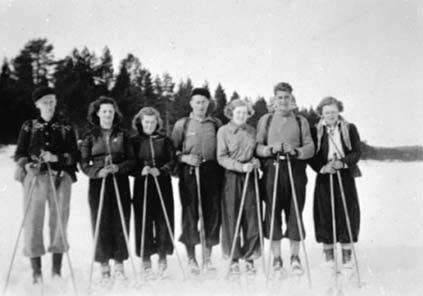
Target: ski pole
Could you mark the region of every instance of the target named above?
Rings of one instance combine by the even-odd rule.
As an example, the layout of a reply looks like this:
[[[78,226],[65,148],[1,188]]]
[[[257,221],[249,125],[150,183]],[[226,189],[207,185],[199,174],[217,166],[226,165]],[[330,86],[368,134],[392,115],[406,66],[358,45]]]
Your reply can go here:
[[[258,222],[260,245],[262,252],[262,258],[263,272],[267,271],[266,270],[265,262],[264,249],[264,241],[263,237],[262,220],[261,213],[260,200],[260,196],[258,180],[258,169],[254,169],[254,180],[256,195],[257,214]]]
[[[238,239],[238,235],[242,217],[242,214],[245,202],[246,195],[248,184],[250,173],[251,172],[247,172],[246,175],[243,188],[241,199],[240,207],[238,213],[235,229],[234,235],[233,238],[231,250],[230,252],[229,265],[227,273],[227,277],[229,276],[230,270],[231,265],[235,250],[235,247]]]
[[[272,203],[271,214],[270,228],[269,239],[269,249],[268,262],[268,266],[266,278],[266,282],[268,282],[270,274],[271,264],[272,252],[272,243],[274,231],[275,210],[276,206],[276,201],[279,173],[280,163],[279,161],[280,153],[277,153],[276,157],[275,166],[274,182],[273,189]]]
[[[101,188],[100,191],[100,195],[99,206],[97,210],[97,215],[94,230],[94,237],[93,258],[90,267],[89,280],[89,284],[88,289],[90,290],[91,289],[93,270],[95,258],[96,251],[99,237],[100,224],[102,212],[103,210],[104,200],[105,190],[106,180],[107,176],[102,178]],[[107,157],[105,163],[105,167],[107,164]]]
[[[296,192],[293,176],[292,166],[290,156],[289,154],[286,154],[287,159],[288,171],[291,187],[292,196],[294,204],[296,215],[297,224],[299,231],[300,238],[303,249],[306,266],[307,271],[307,275],[310,288],[312,287],[311,277],[310,270],[309,262],[306,248],[304,239],[304,235],[302,226],[300,218],[300,213],[298,205],[298,201],[297,197]]]
[[[345,192],[343,186],[341,175],[338,169],[336,173],[337,174],[339,186],[340,186],[341,196],[344,210],[347,224],[347,228],[349,236],[350,242],[351,247],[355,263],[356,270],[358,283],[359,287],[361,287],[361,279],[359,270],[358,261],[352,235],[351,224],[349,216],[348,209],[345,196]]]
[[[156,186],[160,201],[163,212],[168,230],[172,243],[174,247],[175,253],[183,275],[184,280],[186,279],[186,275],[183,267],[181,259],[177,250],[177,248],[174,237],[169,218],[165,205],[161,189],[158,180],[156,176],[153,176]]]
[[[129,243],[129,237],[125,222],[123,210],[122,205],[121,198],[117,181],[115,173],[112,173],[113,184],[114,186],[116,199],[118,207],[121,224],[127,249],[127,250],[132,267],[135,278],[137,278],[136,275],[136,271],[135,266],[132,255],[131,255]],[[111,165],[113,162],[110,145],[109,140],[109,136],[106,136],[106,145],[108,152]]]
[[[199,215],[200,231],[200,238],[202,249],[202,268],[204,268],[205,259],[206,245],[205,236],[204,223],[204,219],[202,207],[201,185],[200,182],[200,167],[196,165],[195,170],[195,174],[197,186],[198,210]]]
[[[29,211],[31,202],[33,197],[33,192],[35,187],[36,181],[36,177],[34,177],[31,181],[27,196],[27,203],[25,207],[24,214],[18,233],[15,243],[12,255],[10,264],[8,270],[5,285],[3,290],[3,294],[7,294],[6,293],[10,280],[12,269],[16,255],[20,239],[21,236],[23,231]]]
[[[145,232],[146,214],[147,200],[148,180],[148,175],[146,175],[144,181],[144,187],[143,200],[142,219],[141,237],[140,248],[140,256],[143,263],[144,257],[144,252],[145,236]]]
[[[331,206],[332,226],[333,245],[334,259],[335,279],[335,281],[336,285],[338,281],[337,276],[338,278],[338,263],[337,242],[337,236],[336,223],[335,206],[334,189],[333,178],[333,174],[329,174],[330,182],[330,188]]]
[[[59,204],[58,197],[52,173],[52,170],[49,162],[46,162],[48,170],[48,173],[50,181],[52,187],[53,197],[57,214],[59,230],[63,245],[64,245],[65,252],[68,263],[71,277],[73,286],[74,288],[75,294],[78,295],[74,273],[70,257],[68,250],[68,246],[65,239],[65,233],[62,220],[60,216],[61,212],[61,208]]]

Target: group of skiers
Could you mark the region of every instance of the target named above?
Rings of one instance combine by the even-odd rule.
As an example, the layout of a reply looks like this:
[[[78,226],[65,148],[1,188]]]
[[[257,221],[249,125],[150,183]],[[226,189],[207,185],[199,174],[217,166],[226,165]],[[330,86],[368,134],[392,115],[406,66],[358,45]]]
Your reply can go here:
[[[178,240],[186,246],[189,271],[197,275],[200,271],[195,252],[196,244],[202,244],[202,270],[215,271],[211,258],[213,247],[221,243],[224,256],[230,259],[230,273],[240,273],[239,260],[245,260],[246,272],[256,274],[254,260],[264,255],[263,236],[269,239],[273,258],[270,268],[275,272],[282,272],[281,241],[284,236],[290,240],[290,267],[294,273],[303,273],[303,267],[299,254],[300,244],[305,238],[302,216],[305,200],[307,179],[306,166],[310,165],[317,174],[314,195],[314,223],[317,242],[322,243],[325,259],[328,265],[333,265],[336,257],[336,243],[341,243],[343,267],[352,267],[352,244],[357,242],[360,223],[360,213],[357,192],[354,178],[360,175],[357,163],[360,157],[360,139],[356,127],[341,117],[343,103],[332,97],[325,97],[316,108],[322,119],[311,130],[308,121],[296,113],[296,103],[291,85],[281,82],[274,87],[274,95],[270,103],[270,112],[261,117],[256,129],[246,123],[254,112],[249,102],[239,99],[228,102],[224,114],[231,120],[225,125],[207,113],[211,97],[207,88],[197,88],[192,91],[190,102],[192,110],[189,116],[179,119],[175,124],[170,138],[161,133],[162,120],[158,111],[151,107],[143,107],[132,119],[134,135],[130,135],[121,125],[122,116],[114,99],[102,96],[90,104],[88,112],[89,127],[78,143],[72,126],[59,118],[56,113],[57,98],[54,90],[46,86],[38,87],[33,94],[34,105],[40,110],[40,117],[23,123],[18,140],[15,156],[17,165],[16,178],[23,183],[25,216],[24,233],[24,255],[30,258],[35,283],[42,279],[41,256],[45,254],[43,228],[46,200],[49,205],[50,242],[47,250],[52,253],[52,276],[61,276],[62,255],[68,250],[67,230],[72,182],[76,181],[77,163],[89,179],[88,198],[94,237],[95,261],[100,263],[102,278],[111,278],[110,260],[114,260],[113,275],[125,278],[123,262],[129,257],[128,238],[132,206],[135,220],[135,253],[141,257],[143,271],[152,273],[151,255],[159,254],[158,270],[163,273],[167,266],[167,256],[174,252],[174,199],[171,180],[172,174],[179,177],[179,192],[182,211],[182,232]],[[130,176],[135,178],[131,197]],[[345,200],[347,210],[343,207],[342,196]]]

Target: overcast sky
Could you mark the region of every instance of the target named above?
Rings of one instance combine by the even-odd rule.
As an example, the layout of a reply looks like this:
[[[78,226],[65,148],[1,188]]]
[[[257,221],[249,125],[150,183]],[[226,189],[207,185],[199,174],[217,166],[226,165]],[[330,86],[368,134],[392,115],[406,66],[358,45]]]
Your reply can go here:
[[[208,80],[212,91],[220,81],[229,96],[235,89],[243,96],[255,97],[261,94],[268,99],[276,82],[287,81],[291,83],[300,106],[316,106],[322,97],[332,95],[344,101],[346,119],[357,124],[362,138],[371,144],[388,146],[423,144],[423,1],[367,0],[342,1],[270,0],[235,0],[128,1],[86,0],[74,1],[48,0],[44,1],[0,0],[0,57],[14,57],[29,39],[45,37],[55,46],[55,57],[61,58],[71,52],[72,48],[87,46],[99,54],[106,44],[111,49],[116,65],[129,51],[139,57],[143,65],[155,74],[170,73],[176,81],[189,75],[197,86]]]

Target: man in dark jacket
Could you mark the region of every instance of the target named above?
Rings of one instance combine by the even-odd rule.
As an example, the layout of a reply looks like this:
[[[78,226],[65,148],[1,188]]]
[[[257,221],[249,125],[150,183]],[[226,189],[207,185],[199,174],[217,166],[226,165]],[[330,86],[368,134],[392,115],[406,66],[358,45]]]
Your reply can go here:
[[[53,255],[53,276],[60,276],[61,270],[62,254],[69,249],[66,234],[66,229],[68,224],[71,187],[72,182],[76,181],[75,174],[78,152],[75,134],[72,126],[58,119],[55,113],[57,100],[53,89],[43,86],[36,89],[32,95],[35,105],[40,112],[40,116],[36,119],[26,121],[22,126],[19,136],[15,154],[15,158],[24,188],[24,204],[28,209],[26,221],[24,228],[24,255],[30,257],[31,264],[33,271],[33,283],[37,283],[42,279],[41,264],[41,257],[45,252],[43,237],[43,230],[45,211],[45,203],[48,202],[49,208],[50,244],[48,249]],[[61,224],[64,229],[59,229]],[[47,170],[50,165],[51,171]]]

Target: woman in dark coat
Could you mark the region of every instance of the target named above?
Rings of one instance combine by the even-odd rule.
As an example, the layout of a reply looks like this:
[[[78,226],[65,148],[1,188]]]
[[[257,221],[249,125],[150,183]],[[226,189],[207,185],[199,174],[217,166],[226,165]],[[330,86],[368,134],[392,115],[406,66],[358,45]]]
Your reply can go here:
[[[119,125],[122,117],[115,101],[111,98],[102,96],[90,104],[88,115],[90,128],[85,135],[81,144],[81,159],[80,163],[82,171],[89,177],[89,202],[93,231],[94,233],[99,206],[102,183],[105,178],[104,203],[101,216],[98,241],[94,260],[101,263],[102,278],[110,278],[109,259],[115,259],[114,269],[115,276],[124,278],[123,261],[129,257],[119,211],[113,179],[113,174],[116,178],[122,206],[126,230],[129,234],[129,228],[131,205],[129,182],[128,175],[133,168],[135,161],[132,147],[129,136]]]
[[[133,127],[138,131],[138,135],[132,138],[133,145],[136,157],[136,166],[134,172],[135,179],[133,200],[135,219],[136,254],[141,257],[141,243],[143,216],[144,188],[145,178],[148,178],[147,183],[147,196],[145,214],[144,245],[142,262],[145,273],[148,274],[152,272],[151,256],[157,252],[159,256],[159,273],[163,273],[167,267],[167,263],[166,256],[173,254],[173,245],[160,200],[154,177],[156,177],[158,181],[169,220],[172,233],[174,232],[174,206],[171,179],[171,173],[175,163],[175,150],[170,139],[158,132],[162,126],[162,122],[159,112],[155,109],[151,107],[144,107],[135,116],[133,120]]]
[[[316,155],[311,159],[310,164],[317,174],[314,195],[314,221],[316,238],[317,242],[322,243],[326,261],[330,266],[334,266],[334,251],[332,225],[330,179],[330,174],[333,174],[333,181],[335,205],[336,230],[337,242],[341,244],[343,268],[352,268],[351,253],[352,255],[351,245],[346,222],[345,212],[343,206],[340,188],[336,172],[340,172],[351,224],[353,243],[357,243],[360,226],[360,211],[355,178],[362,175],[357,165],[361,155],[359,134],[355,125],[348,122],[338,114],[343,111],[343,103],[332,97],[327,97],[322,100],[316,109],[321,116],[320,122],[311,129],[316,148]]]
[[[257,204],[255,195],[253,170],[259,167],[259,160],[253,157],[256,145],[256,136],[255,129],[246,123],[247,119],[254,113],[251,107],[247,102],[239,99],[231,102],[225,107],[225,115],[232,120],[227,124],[218,130],[217,139],[217,158],[220,165],[225,168],[225,173],[222,198],[222,244],[223,254],[228,257],[230,256],[232,244],[235,237],[235,231],[236,223],[240,207],[243,189],[246,178],[246,173],[249,172],[250,176],[246,192],[245,201],[238,237],[231,264],[231,271],[234,275],[240,272],[238,260],[242,259],[246,260],[247,273],[255,274],[254,260],[260,256],[261,252],[260,248],[259,223],[257,215]],[[243,237],[241,242],[241,232]]]

